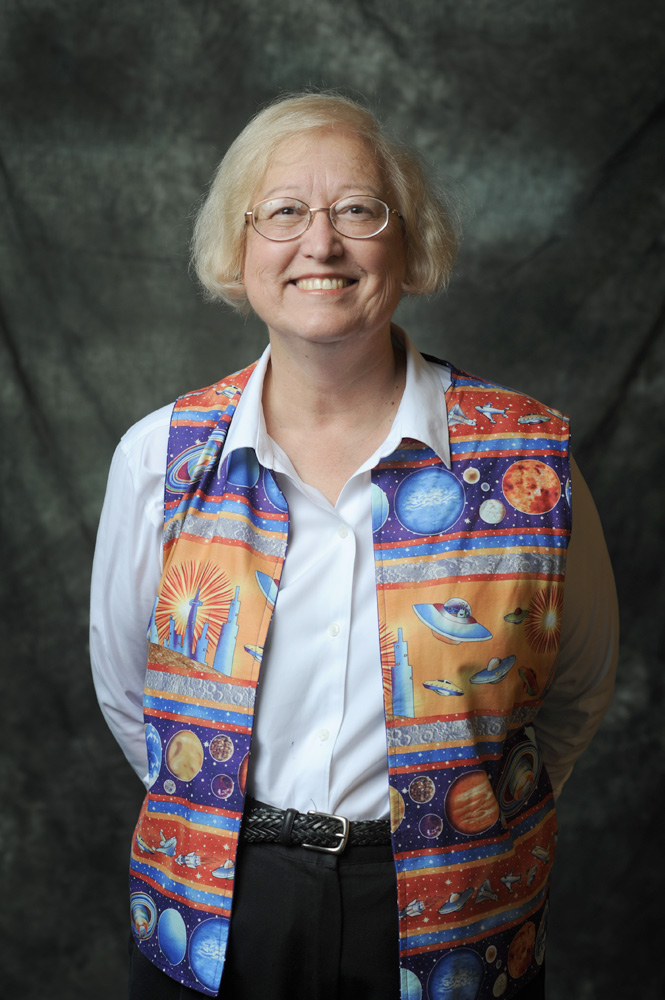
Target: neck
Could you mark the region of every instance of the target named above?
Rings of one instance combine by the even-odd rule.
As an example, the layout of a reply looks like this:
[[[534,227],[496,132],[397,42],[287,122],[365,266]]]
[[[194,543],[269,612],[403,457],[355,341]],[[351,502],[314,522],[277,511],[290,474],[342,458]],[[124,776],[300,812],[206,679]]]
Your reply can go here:
[[[296,351],[289,345],[284,345],[278,337],[271,336],[271,361],[264,385],[263,404],[268,430],[273,425],[306,425],[334,422],[346,418],[355,424],[375,421],[380,408],[381,415],[401,398],[405,379],[405,358],[402,351],[395,351],[388,327],[384,336],[377,344],[376,338],[365,340],[361,336],[353,342],[326,344],[306,344],[303,349]]]

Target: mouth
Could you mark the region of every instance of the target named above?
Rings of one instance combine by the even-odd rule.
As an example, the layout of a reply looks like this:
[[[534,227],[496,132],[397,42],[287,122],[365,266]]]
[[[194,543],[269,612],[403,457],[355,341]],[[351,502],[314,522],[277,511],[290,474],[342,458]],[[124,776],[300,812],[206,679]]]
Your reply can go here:
[[[297,288],[307,291],[330,290],[340,290],[358,282],[354,279],[339,277],[306,277],[292,281]]]

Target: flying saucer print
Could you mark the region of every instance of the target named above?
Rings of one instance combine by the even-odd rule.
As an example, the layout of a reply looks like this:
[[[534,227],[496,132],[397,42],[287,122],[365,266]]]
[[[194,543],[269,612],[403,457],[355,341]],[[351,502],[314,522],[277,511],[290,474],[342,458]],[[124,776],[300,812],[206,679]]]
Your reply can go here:
[[[505,472],[502,482],[503,494],[510,505],[520,512],[530,515],[544,514],[552,510],[559,501],[561,494],[561,484],[555,472],[543,462],[528,459],[513,463]]]
[[[395,512],[401,524],[408,530],[416,534],[427,535],[441,532],[452,526],[461,515],[464,507],[464,489],[458,479],[445,468],[431,467],[413,472],[402,481],[395,494]]]
[[[277,597],[278,588],[276,582],[266,574],[256,570],[255,574],[257,582],[262,593],[270,605],[274,605]]]
[[[156,924],[157,914],[155,903],[149,895],[145,893],[133,893],[130,898],[130,912],[132,925],[137,936],[141,940],[146,940],[152,936]]]
[[[469,679],[472,684],[495,684],[504,679],[516,661],[516,656],[512,655],[501,659],[498,657],[492,657],[489,661],[487,667],[482,670],[475,673]]]
[[[527,801],[535,789],[541,768],[541,761],[540,754],[535,744],[529,742],[518,745],[510,754],[507,761],[498,787],[497,796],[502,815],[507,818],[516,814]]]
[[[492,638],[491,632],[473,618],[470,605],[461,598],[452,598],[444,604],[422,604],[414,605],[413,609],[418,618],[429,627],[436,638],[455,644],[471,641],[483,641]]]
[[[423,687],[433,691],[437,694],[443,696],[459,696],[464,694],[463,689],[454,684],[452,681],[445,679],[423,681]]]

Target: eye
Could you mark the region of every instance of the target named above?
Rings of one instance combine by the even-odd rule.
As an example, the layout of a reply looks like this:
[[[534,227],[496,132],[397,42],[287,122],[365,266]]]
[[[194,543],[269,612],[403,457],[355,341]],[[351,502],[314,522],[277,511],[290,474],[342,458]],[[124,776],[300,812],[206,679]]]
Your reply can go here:
[[[384,215],[385,209],[383,203],[376,198],[346,198],[335,205],[335,215],[357,222],[372,221],[379,218]]]
[[[295,199],[279,198],[265,201],[256,206],[254,210],[255,216],[259,221],[265,221],[286,222],[297,219],[301,219],[307,216],[309,210],[305,204]]]

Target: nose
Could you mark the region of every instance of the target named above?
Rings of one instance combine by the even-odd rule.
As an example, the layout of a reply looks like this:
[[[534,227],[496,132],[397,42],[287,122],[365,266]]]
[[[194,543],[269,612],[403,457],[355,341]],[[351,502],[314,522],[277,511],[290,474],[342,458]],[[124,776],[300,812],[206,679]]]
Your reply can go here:
[[[342,238],[332,225],[328,208],[312,208],[311,213],[311,223],[301,239],[301,250],[307,256],[311,256],[317,260],[325,261],[333,257],[340,257],[344,251]]]

